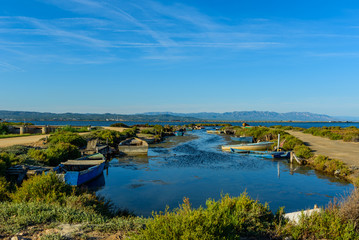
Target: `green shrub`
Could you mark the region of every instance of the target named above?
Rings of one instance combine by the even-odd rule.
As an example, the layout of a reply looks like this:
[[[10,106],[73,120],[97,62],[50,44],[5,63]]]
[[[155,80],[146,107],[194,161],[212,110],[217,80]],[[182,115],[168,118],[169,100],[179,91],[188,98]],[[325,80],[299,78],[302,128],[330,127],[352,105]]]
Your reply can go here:
[[[33,176],[32,178],[25,180],[15,193],[12,194],[11,197],[14,202],[34,202],[57,203],[61,203],[65,202],[66,198],[65,197],[70,195],[72,191],[72,187],[61,181],[58,178],[54,172],[51,172],[47,174],[43,173],[42,175]]]
[[[29,147],[20,145],[13,145],[13,146],[2,148],[0,148],[0,153],[3,152],[10,154],[13,154],[18,156],[19,155],[27,154],[27,153],[29,149]]]
[[[46,149],[45,153],[47,157],[47,163],[51,166],[55,166],[62,162],[66,161],[70,159],[74,159],[78,158],[82,155],[81,154],[78,148],[75,146],[68,143],[61,143],[61,142],[54,145],[50,145],[49,148]]]
[[[75,127],[69,126],[71,125],[67,125],[61,128],[57,128],[56,131],[57,132],[61,133],[68,132],[88,132],[89,130],[88,131],[89,126]]]
[[[342,176],[346,176],[350,174],[351,172],[347,166],[341,161],[336,159],[330,159],[329,157],[321,155],[319,155],[314,158],[314,159],[310,161],[310,164],[317,170],[328,173],[333,175],[335,171],[339,171],[338,175]]]
[[[141,133],[144,134],[149,134],[154,135],[155,134],[155,130],[152,128],[148,129],[145,129],[141,130]]]
[[[8,126],[2,123],[0,123],[0,135],[4,135],[10,133]]]
[[[121,132],[110,130],[97,130],[90,133],[85,136],[84,136],[87,140],[94,139],[98,138],[102,143],[104,143],[108,142],[109,145],[113,147],[117,147],[119,143],[127,138],[136,136],[136,134],[137,128],[130,128]]]
[[[4,152],[0,153],[0,175],[3,175],[5,170],[11,166],[14,165],[18,164],[20,160],[19,159],[16,155],[12,153],[11,153]]]
[[[313,154],[310,149],[310,148],[304,145],[297,145],[294,149],[294,153],[300,158],[307,159],[311,158],[313,155]]]
[[[9,200],[9,191],[8,193],[9,184],[5,178],[6,177],[0,177],[0,202],[4,201]]]
[[[86,146],[87,142],[86,140],[77,133],[62,131],[64,132],[57,132],[49,137],[48,142],[51,144],[64,143],[68,143],[74,145],[78,147],[82,147]]]
[[[219,201],[207,200],[206,204],[207,208],[205,209],[201,207],[197,209],[192,208],[187,198],[184,199],[184,203],[177,209],[172,212],[166,210],[164,213],[154,214],[153,219],[149,220],[145,229],[141,231],[139,235],[133,236],[133,239],[239,239],[242,237],[256,237],[258,238],[270,236],[275,227],[275,217],[269,209],[267,204],[263,205],[249,198],[245,192],[239,197],[230,198],[228,195],[223,196]]]
[[[45,150],[42,150],[33,148],[28,151],[28,156],[32,159],[36,160],[36,161],[48,163],[47,154],[46,156]]]
[[[359,233],[355,229],[355,224],[351,221],[346,221],[339,217],[338,210],[334,209],[332,210],[327,210],[321,213],[314,213],[309,216],[303,216],[300,221],[298,225],[290,225],[288,228],[288,235],[291,235],[295,239],[345,239],[350,240],[359,238]]]
[[[123,123],[113,123],[115,124],[111,124],[110,127],[116,127],[129,128],[129,126]]]

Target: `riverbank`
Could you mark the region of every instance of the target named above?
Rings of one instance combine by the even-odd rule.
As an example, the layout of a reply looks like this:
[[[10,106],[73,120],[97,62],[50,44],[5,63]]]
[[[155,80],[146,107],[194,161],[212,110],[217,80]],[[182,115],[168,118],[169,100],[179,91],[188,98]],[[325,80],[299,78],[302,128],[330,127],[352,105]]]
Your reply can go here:
[[[332,159],[337,159],[341,161],[347,165],[353,170],[353,174],[348,179],[359,177],[359,143],[355,142],[345,142],[342,140],[332,140],[325,138],[304,133],[299,131],[287,130],[288,133],[304,142],[308,146],[309,146],[312,151],[315,155],[322,155],[327,156]]]

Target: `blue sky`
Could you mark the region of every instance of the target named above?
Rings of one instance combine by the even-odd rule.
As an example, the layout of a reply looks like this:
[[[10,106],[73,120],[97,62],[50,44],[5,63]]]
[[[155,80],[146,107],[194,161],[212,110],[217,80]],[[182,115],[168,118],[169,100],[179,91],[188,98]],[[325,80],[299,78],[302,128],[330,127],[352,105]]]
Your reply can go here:
[[[0,0],[0,109],[57,112],[137,113],[153,111],[192,112],[218,112],[251,110],[285,112],[304,111],[334,115],[359,116],[359,1],[344,1],[232,0],[185,0],[181,1],[159,0],[65,0]]]

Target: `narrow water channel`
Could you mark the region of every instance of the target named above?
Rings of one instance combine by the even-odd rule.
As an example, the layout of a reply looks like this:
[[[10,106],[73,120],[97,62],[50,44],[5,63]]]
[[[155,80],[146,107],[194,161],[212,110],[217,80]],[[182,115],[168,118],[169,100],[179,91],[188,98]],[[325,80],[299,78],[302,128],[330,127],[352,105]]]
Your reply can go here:
[[[204,206],[207,198],[219,199],[222,193],[237,196],[246,191],[253,198],[263,203],[268,202],[272,211],[276,211],[281,206],[285,206],[285,211],[290,212],[313,207],[315,205],[324,206],[332,199],[349,192],[353,189],[352,185],[332,177],[325,176],[308,168],[290,164],[285,160],[274,161],[248,156],[223,152],[220,150],[220,146],[228,143],[224,136],[211,135],[202,130],[185,133],[194,137],[195,139],[167,147],[154,146],[150,148],[148,157],[134,157],[114,158],[110,163],[107,173],[91,185],[97,185],[97,194],[104,196],[109,199],[119,207],[128,209],[137,215],[150,216],[153,211],[163,211],[167,205],[171,208],[176,208],[182,201],[183,197],[188,197],[194,207]]]

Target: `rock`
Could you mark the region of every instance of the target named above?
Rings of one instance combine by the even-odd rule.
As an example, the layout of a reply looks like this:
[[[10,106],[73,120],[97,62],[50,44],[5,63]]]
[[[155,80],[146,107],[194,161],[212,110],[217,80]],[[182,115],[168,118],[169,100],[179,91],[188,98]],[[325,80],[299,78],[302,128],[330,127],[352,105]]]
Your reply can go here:
[[[334,173],[334,175],[340,175],[341,171],[339,170],[335,170]]]
[[[21,239],[17,236],[15,236],[10,239],[12,240],[19,240]]]

